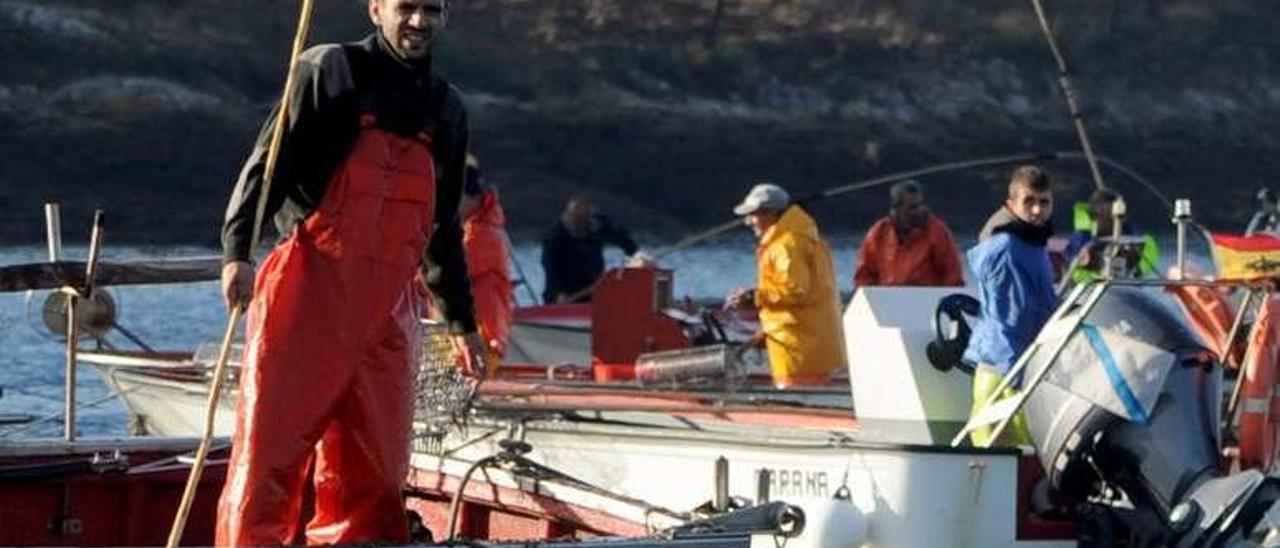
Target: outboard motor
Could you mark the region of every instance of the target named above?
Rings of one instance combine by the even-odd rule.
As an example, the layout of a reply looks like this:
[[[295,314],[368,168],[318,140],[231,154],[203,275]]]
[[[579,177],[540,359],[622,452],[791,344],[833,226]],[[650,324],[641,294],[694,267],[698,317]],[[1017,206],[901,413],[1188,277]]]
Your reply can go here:
[[[1280,494],[1276,480],[1254,470],[1224,476],[1220,457],[1222,372],[1214,355],[1204,348],[1179,315],[1157,295],[1133,287],[1110,287],[1071,337],[1041,384],[1035,387],[1024,408],[1036,447],[1051,485],[1064,495],[1087,502],[1082,507],[1082,539],[1085,545],[1107,546],[1121,538],[1133,539],[1136,546],[1215,546],[1248,535]],[[1024,378],[1032,378],[1051,363],[1044,344],[1030,360]],[[1063,336],[1063,325],[1050,324],[1042,330],[1041,337]],[[1058,323],[1071,321],[1068,313]]]

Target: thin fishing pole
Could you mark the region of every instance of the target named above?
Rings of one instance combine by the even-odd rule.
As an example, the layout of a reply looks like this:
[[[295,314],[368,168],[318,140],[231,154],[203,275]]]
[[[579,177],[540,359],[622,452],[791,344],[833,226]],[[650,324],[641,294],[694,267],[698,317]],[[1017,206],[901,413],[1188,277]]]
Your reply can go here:
[[[988,167],[1011,164],[1054,160],[1059,156],[1052,153],[1021,153],[940,164],[886,175],[863,181],[839,186],[831,188],[805,198],[798,199],[797,203],[804,205],[840,195],[865,189],[942,172],[957,171],[981,167]]]
[[[1167,210],[1172,214],[1174,207],[1174,202],[1156,185],[1128,166],[1119,163],[1104,155],[1095,155],[1094,159],[1099,163],[1122,174],[1143,187],[1156,198],[1161,201]],[[1058,157],[1066,159],[1088,159],[1083,153],[1075,152],[1059,152]]]
[[[858,191],[934,174],[972,169],[1033,162],[1050,162],[1060,160],[1088,160],[1088,155],[1073,151],[1054,152],[1030,152],[980,158],[971,160],[943,163],[916,169],[898,172],[830,188],[797,200],[800,205],[811,204],[830,198]],[[674,244],[656,250],[653,255],[656,260],[693,245],[703,242],[741,226],[741,220],[734,219],[686,237]],[[1101,165],[1105,165],[1139,184],[1164,204],[1171,213],[1173,207],[1172,201],[1152,183],[1131,168],[1105,156],[1093,155],[1093,159]]]
[[[1051,153],[1021,153],[954,162],[950,162],[921,168],[893,173],[853,183],[830,188],[796,201],[800,204],[811,204],[829,198],[856,191],[938,173],[983,167],[989,167],[1007,164],[1054,160],[1055,155]],[[674,252],[707,240],[741,226],[741,221],[736,219],[712,227],[703,231],[689,236],[672,245],[656,250],[653,255],[656,260]]]
[[[166,548],[175,548],[180,544],[213,438],[216,415],[226,368],[237,325],[245,308],[244,303],[233,303],[215,367],[210,392],[205,411],[204,431],[181,498],[166,544]],[[308,37],[316,0],[303,0],[297,28],[292,46],[285,86],[279,105],[277,116],[268,148],[261,189],[256,206],[254,222],[250,244],[250,255],[258,240],[274,173],[279,156],[279,151],[288,119],[299,59]]]

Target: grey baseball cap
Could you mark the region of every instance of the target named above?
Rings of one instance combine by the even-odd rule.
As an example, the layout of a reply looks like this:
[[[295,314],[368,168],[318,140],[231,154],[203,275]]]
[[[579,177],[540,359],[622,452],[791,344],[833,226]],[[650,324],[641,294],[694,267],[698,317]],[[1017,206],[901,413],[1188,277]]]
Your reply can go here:
[[[785,209],[792,203],[788,192],[779,186],[765,183],[755,185],[741,202],[733,208],[733,212],[739,216],[743,216],[754,213],[760,210],[769,210],[780,211]]]

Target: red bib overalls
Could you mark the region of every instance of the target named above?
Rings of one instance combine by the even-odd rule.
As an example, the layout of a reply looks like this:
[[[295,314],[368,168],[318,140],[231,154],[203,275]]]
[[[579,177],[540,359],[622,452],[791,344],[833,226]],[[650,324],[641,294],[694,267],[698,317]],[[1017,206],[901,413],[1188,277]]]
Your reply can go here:
[[[308,543],[408,542],[401,491],[407,473],[412,404],[412,379],[419,349],[420,298],[411,286],[434,221],[436,181],[429,136],[409,139],[378,129],[372,116],[365,115],[356,145],[333,175],[320,205],[261,264],[249,313],[234,444],[227,478],[219,505],[216,541],[219,545],[288,544],[295,540],[308,468],[314,462],[315,514],[305,529]]]
[[[489,190],[481,195],[480,204],[464,222],[463,243],[480,331],[487,343],[494,363],[499,363],[506,350],[514,314],[514,297],[509,273],[508,256],[510,252],[504,227],[505,217],[495,191]],[[489,373],[496,373],[496,366]]]

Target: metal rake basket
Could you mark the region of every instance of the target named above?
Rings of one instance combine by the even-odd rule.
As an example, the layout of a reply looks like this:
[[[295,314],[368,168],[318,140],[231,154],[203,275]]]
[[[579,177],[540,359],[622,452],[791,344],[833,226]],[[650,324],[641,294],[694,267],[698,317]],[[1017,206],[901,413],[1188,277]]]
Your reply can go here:
[[[446,326],[441,322],[423,322],[423,337],[418,369],[415,381],[414,432],[416,438],[443,438],[451,429],[464,426],[474,394],[474,384],[462,374],[457,365],[457,356]]]

